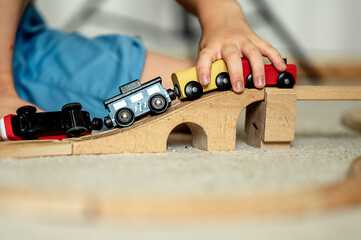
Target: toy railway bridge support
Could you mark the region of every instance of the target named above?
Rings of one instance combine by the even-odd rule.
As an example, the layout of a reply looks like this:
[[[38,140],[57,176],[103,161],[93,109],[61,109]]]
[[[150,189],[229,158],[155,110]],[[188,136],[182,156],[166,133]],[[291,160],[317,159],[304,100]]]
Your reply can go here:
[[[247,144],[255,147],[264,148],[268,147],[285,148],[289,148],[291,143],[294,139],[295,132],[296,110],[296,105],[297,101],[302,100],[361,100],[361,86],[299,86],[293,89],[288,89],[266,88],[265,91],[264,101],[254,102],[247,107],[246,114],[246,122],[245,127]]]

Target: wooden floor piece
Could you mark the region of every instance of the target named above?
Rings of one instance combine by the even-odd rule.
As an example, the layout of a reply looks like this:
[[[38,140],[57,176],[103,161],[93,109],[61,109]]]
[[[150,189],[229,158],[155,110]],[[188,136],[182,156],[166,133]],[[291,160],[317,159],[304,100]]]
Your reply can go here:
[[[196,196],[164,196],[160,197],[154,196],[131,196],[72,192],[63,193],[51,191],[32,190],[21,188],[0,186],[0,212],[2,216],[16,217],[49,221],[68,221],[81,220],[86,222],[90,221],[145,220],[188,220],[231,218],[256,218],[306,214],[314,212],[327,212],[361,205],[361,156],[353,162],[348,175],[345,179],[339,182],[319,187],[307,189],[301,189],[297,191],[260,193],[255,195],[238,195],[206,196],[202,197]]]
[[[236,139],[236,127],[238,118],[242,110],[247,107],[246,122],[247,144],[257,147],[280,147],[287,148],[294,139],[296,106],[296,100],[361,100],[361,86],[298,86],[292,89],[266,88],[262,90],[252,89],[247,89],[241,94],[236,94],[231,91],[210,93],[195,101],[181,102],[169,108],[166,113],[158,116],[147,117],[138,121],[131,126],[126,128],[116,129],[80,138],[66,139],[62,141],[36,141],[4,142],[0,143],[0,158],[13,157],[28,157],[52,155],[108,154],[115,153],[126,153],[165,152],[167,147],[167,140],[169,135],[174,128],[182,123],[186,123],[192,131],[194,147],[210,151],[227,151],[235,149]]]
[[[55,141],[47,140],[32,140],[30,141],[18,141],[4,142],[0,142],[0,159],[5,158],[11,158],[16,157],[14,158],[34,157],[49,156],[68,155],[73,155],[72,144],[66,141],[62,141],[54,140]]]

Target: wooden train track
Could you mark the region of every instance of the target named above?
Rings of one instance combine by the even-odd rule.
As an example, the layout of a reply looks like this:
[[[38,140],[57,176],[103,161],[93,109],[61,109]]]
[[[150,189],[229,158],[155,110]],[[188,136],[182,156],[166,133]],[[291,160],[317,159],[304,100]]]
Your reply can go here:
[[[65,221],[69,220],[92,221],[157,220],[190,220],[230,218],[242,218],[246,219],[253,218],[290,216],[318,212],[325,212],[349,208],[361,205],[361,157],[353,161],[347,177],[342,181],[315,188],[303,189],[294,191],[261,193],[253,195],[236,195],[206,196],[202,197],[196,196],[164,196],[160,197],[152,196],[128,196],[120,194],[109,195],[74,192],[70,193],[37,190],[18,187],[8,187],[0,186],[0,212],[3,216],[7,216],[50,221]]]
[[[193,146],[202,149],[210,151],[227,151],[235,149],[236,139],[236,127],[238,118],[242,110],[246,108],[246,122],[247,144],[257,147],[289,147],[294,138],[296,113],[296,101],[301,100],[361,100],[361,86],[299,86],[293,89],[266,88],[261,90],[253,89],[246,89],[243,94],[236,94],[231,91],[221,92],[215,92],[205,95],[200,100],[178,103],[168,109],[166,113],[162,115],[147,117],[126,128],[116,129],[88,136],[58,141],[47,141],[43,140],[4,142],[0,142],[0,158],[10,158],[63,155],[101,154],[165,152],[167,147],[167,139],[173,128],[185,122],[192,131],[193,139]]]
[[[132,152],[166,152],[167,139],[170,132],[181,123],[187,123],[193,133],[193,146],[203,149],[213,151],[234,149],[236,138],[236,123],[241,110],[247,109],[246,120],[247,142],[256,147],[288,147],[294,136],[296,101],[301,100],[361,100],[361,87],[321,87],[299,86],[294,89],[285,89],[267,88],[263,90],[247,90],[242,94],[235,94],[231,91],[211,93],[196,101],[175,104],[163,115],[144,118],[128,128],[118,129],[79,138],[59,141],[46,141],[42,140],[32,141],[6,142],[0,143],[0,158],[13,158],[60,155],[98,154]],[[84,220],[165,219],[197,219],[227,217],[255,217],[302,214],[310,212],[340,209],[361,204],[361,156],[352,163],[348,176],[342,181],[319,187],[294,191],[262,193],[255,195],[238,195],[195,197],[170,197],[109,195],[82,193],[70,193],[50,192],[19,187],[0,186],[0,212],[4,215],[17,216],[34,219],[57,220],[79,219]]]

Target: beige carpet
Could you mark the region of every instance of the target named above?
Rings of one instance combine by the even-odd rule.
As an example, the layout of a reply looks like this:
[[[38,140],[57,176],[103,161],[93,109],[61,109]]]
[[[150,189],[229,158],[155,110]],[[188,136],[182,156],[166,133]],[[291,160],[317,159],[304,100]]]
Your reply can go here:
[[[244,116],[240,117],[237,136],[237,150],[228,152],[207,152],[193,148],[190,144],[191,136],[184,136],[180,139],[173,135],[169,144],[168,153],[150,154],[133,154],[34,158],[18,160],[14,159],[5,159],[0,162],[0,186],[25,187],[29,189],[39,189],[51,192],[89,192],[97,194],[116,193],[127,195],[148,195],[153,197],[170,196],[210,196],[230,194],[250,194],[268,191],[293,190],[319,186],[339,181],[345,177],[352,161],[361,154],[361,135],[341,125],[341,114],[348,109],[359,106],[361,102],[337,101],[329,102],[297,102],[296,138],[290,150],[263,150],[250,147],[243,142],[244,136],[243,130]],[[114,223],[62,222],[47,223],[0,214],[0,229],[1,239],[23,239],[30,235],[37,236],[29,239],[118,239],[170,239],[173,233],[176,239],[212,239],[245,237],[251,239],[341,239],[361,239],[361,207],[322,214],[309,214],[285,218],[254,220],[227,219],[188,223],[184,222],[175,222],[165,223],[161,221],[149,222]]]

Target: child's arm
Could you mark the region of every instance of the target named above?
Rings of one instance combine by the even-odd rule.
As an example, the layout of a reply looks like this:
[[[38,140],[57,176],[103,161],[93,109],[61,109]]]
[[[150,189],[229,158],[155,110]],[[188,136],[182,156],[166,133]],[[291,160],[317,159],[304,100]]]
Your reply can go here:
[[[13,52],[15,40],[16,31],[23,11],[28,1],[26,0],[1,0],[0,3],[0,87],[0,118],[8,114],[13,113],[19,107],[23,105],[29,104],[18,97],[13,81],[12,66]]]
[[[247,24],[241,7],[236,0],[177,0],[186,10],[198,17],[203,31],[199,47],[199,55],[196,67],[199,80],[204,86],[210,83],[210,71],[211,65],[215,60],[223,58],[226,61],[232,84],[233,91],[240,93],[244,90],[244,81],[241,61],[241,57],[245,57],[249,60],[252,70],[254,83],[257,88],[263,88],[265,84],[265,80],[264,65],[262,56],[268,57],[278,71],[282,71],[286,70],[286,66],[278,51],[265,41],[256,35]]]
[[[0,64],[0,76],[7,74],[12,73],[12,64],[13,52],[15,41],[15,37],[17,28],[23,11],[28,1],[26,0],[2,0],[0,3]]]

